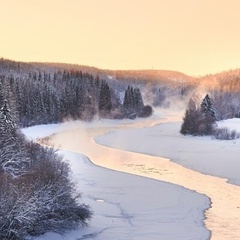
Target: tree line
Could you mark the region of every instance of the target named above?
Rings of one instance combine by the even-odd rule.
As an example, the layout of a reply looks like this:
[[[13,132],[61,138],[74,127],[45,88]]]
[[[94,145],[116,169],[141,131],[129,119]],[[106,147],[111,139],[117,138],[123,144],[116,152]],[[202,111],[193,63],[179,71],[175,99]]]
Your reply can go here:
[[[193,96],[189,101],[181,127],[180,132],[181,134],[185,135],[204,136],[209,135],[217,139],[225,140],[229,140],[233,139],[240,138],[240,134],[234,130],[231,130],[227,128],[218,128],[217,121],[222,119],[221,111],[217,108],[209,94],[207,94],[201,101],[198,96]]]
[[[58,71],[53,74],[42,72],[29,73],[27,77],[17,77],[4,75],[0,76],[0,104],[2,105],[5,99],[8,101],[10,107],[15,114],[14,117],[17,123],[22,127],[40,124],[54,123],[61,122],[66,119],[70,119],[91,120],[97,115],[101,117],[114,118],[125,118],[129,117],[130,113],[134,112],[139,116],[146,116],[147,114],[140,114],[144,106],[142,99],[141,93],[139,89],[134,90],[142,101],[137,104],[133,105],[124,103],[120,101],[118,91],[114,90],[104,79],[99,79],[99,76],[94,77],[93,75],[79,71]],[[125,94],[130,93],[127,90]]]
[[[13,240],[21,240],[29,236],[37,236],[50,231],[61,233],[68,229],[73,229],[81,224],[85,225],[91,218],[93,213],[90,207],[80,201],[81,195],[74,191],[74,185],[71,181],[69,175],[70,170],[68,164],[51,148],[46,148],[36,143],[27,141],[21,132],[19,127],[24,127],[39,124],[57,123],[67,119],[91,120],[96,116],[112,118],[124,118],[133,115],[144,117],[151,115],[151,107],[144,106],[140,90],[129,85],[124,94],[124,102],[121,102],[117,92],[112,89],[106,81],[90,74],[79,71],[59,71],[52,74],[45,72],[31,72],[25,76],[1,75],[0,80],[0,197],[0,239]]]

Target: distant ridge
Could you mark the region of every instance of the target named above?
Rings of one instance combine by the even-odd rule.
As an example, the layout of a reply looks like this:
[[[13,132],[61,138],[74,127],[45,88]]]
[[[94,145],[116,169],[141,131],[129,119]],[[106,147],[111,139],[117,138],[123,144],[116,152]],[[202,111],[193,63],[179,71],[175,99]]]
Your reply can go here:
[[[167,70],[118,70],[114,71],[110,71],[108,72],[113,73],[116,78],[131,78],[137,80],[146,81],[151,81],[155,82],[162,81],[177,81],[182,82],[191,81],[195,79],[195,78],[189,76],[183,73],[175,71]]]
[[[113,70],[101,69],[91,66],[64,63],[38,62],[23,62],[10,60],[8,59],[0,58],[0,72],[2,72],[10,74],[14,73],[17,74],[21,73],[22,74],[32,72],[40,71],[53,72],[66,70],[70,71],[71,70],[77,70],[90,73],[90,74],[95,75],[109,76],[110,75],[116,78],[137,80],[142,81],[172,81],[170,80],[182,82],[192,80],[195,79],[183,73],[175,71],[165,70]]]
[[[83,65],[63,63],[39,62],[24,62],[11,60],[3,58],[0,58],[0,74],[26,74],[30,72],[47,71],[45,72],[53,73],[53,72],[66,70],[68,71],[73,70],[77,70],[81,71],[86,72],[95,76],[99,75],[103,77],[111,76],[116,79],[127,80],[161,83],[161,82],[168,83],[172,82],[182,84],[181,83],[198,85],[199,84],[204,83],[204,85],[219,85],[220,83],[232,81],[240,81],[240,68],[232,70],[225,71],[218,73],[214,74],[210,74],[200,77],[192,77],[181,72],[169,70],[151,70],[153,69],[145,70],[114,70],[100,69],[96,67]]]

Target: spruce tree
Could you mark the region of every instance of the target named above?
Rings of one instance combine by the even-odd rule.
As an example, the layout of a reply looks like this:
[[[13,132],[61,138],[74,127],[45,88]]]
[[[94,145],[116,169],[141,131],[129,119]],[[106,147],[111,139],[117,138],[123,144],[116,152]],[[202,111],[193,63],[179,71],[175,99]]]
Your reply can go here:
[[[4,92],[2,80],[0,78],[0,106],[2,106],[4,102]]]
[[[135,88],[134,91],[134,105],[137,110],[138,110],[142,109],[144,105],[143,102],[142,96],[139,88]]]
[[[14,121],[13,121],[10,113],[10,109],[8,107],[6,99],[3,106],[0,110],[0,163],[1,167],[5,172],[9,173],[13,176],[17,176],[25,173],[30,164],[29,159],[26,152],[24,144],[25,144],[22,136],[17,130]]]
[[[4,104],[0,110],[0,114],[1,124],[4,128],[4,129],[7,133],[12,134],[15,132],[15,125],[14,121],[13,121],[10,113],[10,109],[8,107],[7,102],[8,101],[4,100]]]
[[[112,109],[111,94],[110,89],[108,85],[104,80],[101,85],[100,91],[99,102],[99,110],[102,111],[102,110],[105,111],[111,111]]]
[[[130,108],[130,86],[128,86],[127,90],[125,92],[124,98],[123,107],[127,109]]]
[[[206,118],[208,116],[214,117],[212,118],[216,119],[216,116],[212,101],[209,96],[208,93],[203,100],[200,106],[201,112],[205,114]]]

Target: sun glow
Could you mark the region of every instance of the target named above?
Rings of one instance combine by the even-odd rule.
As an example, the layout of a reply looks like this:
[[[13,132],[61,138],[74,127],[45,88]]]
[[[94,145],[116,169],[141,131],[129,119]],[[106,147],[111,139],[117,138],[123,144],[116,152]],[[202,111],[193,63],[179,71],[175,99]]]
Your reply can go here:
[[[201,75],[240,67],[240,50],[238,46],[240,41],[240,33],[237,29],[240,18],[238,11],[240,7],[240,1],[236,0],[214,0],[210,1],[206,0],[168,0],[132,0],[128,1],[116,0],[54,0],[50,1],[44,0],[23,0],[19,1],[13,0],[0,0],[1,6],[0,11],[1,33],[0,56],[21,61],[37,61],[74,63],[94,66],[106,69],[166,69],[177,70],[192,75]]]

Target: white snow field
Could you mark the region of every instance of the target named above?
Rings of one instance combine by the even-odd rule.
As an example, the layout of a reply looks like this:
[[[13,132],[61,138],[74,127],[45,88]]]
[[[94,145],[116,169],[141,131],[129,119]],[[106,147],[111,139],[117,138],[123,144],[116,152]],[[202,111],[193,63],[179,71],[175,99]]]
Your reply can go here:
[[[181,136],[179,132],[182,113],[176,112],[162,111],[149,119],[132,121],[128,120],[115,121],[111,120],[102,121],[98,120],[87,124],[79,122],[39,126],[23,129],[24,133],[30,138],[34,139],[54,134],[51,138],[51,142],[67,151],[60,150],[72,168],[74,179],[77,185],[77,189],[83,193],[82,201],[90,205],[94,211],[94,215],[88,227],[82,227],[75,231],[69,231],[63,237],[53,233],[49,233],[37,238],[39,240],[54,239],[58,240],[63,239],[71,240],[80,239],[150,239],[177,240],[181,239],[206,240],[210,238],[210,229],[211,239],[222,240],[239,239],[240,233],[239,227],[240,221],[240,187],[226,183],[226,179],[210,176],[182,167],[181,165],[206,173],[216,176],[220,173],[229,174],[228,178],[237,183],[239,177],[227,168],[238,168],[236,156],[240,140],[230,141],[220,141],[205,137],[200,138],[196,137]],[[135,174],[131,175],[96,166],[92,162],[112,169]],[[229,149],[227,156],[221,148]],[[106,147],[95,143],[94,138],[97,142],[113,148]],[[204,212],[207,208],[206,217],[204,222]],[[165,183],[159,180],[170,182],[175,184]],[[80,153],[90,158],[91,162]],[[228,121],[224,124],[234,125]],[[162,158],[162,156],[172,159],[170,160]],[[164,124],[153,126],[160,122]],[[235,149],[233,155],[231,149]],[[176,161],[179,165],[171,161]],[[211,198],[211,208],[209,208]],[[135,176],[141,175],[146,177]]]
[[[150,155],[164,157],[183,166],[200,172],[206,174],[228,179],[230,183],[240,185],[240,139],[234,140],[221,140],[213,139],[210,137],[205,137],[185,136],[180,134],[181,122],[173,122],[171,123],[164,123],[150,128],[134,129],[127,129],[119,131],[109,131],[106,135],[97,137],[95,139],[97,143],[111,147]],[[223,121],[217,123],[219,127],[227,127],[230,129],[236,130],[240,133],[240,119],[231,119]]]
[[[207,218],[205,222],[207,228],[211,230],[211,239],[230,239],[239,239],[240,233],[238,227],[240,223],[240,187],[238,186],[240,182],[239,169],[240,139],[236,140],[226,141],[217,140],[210,137],[202,137],[182,136],[179,132],[181,121],[160,124],[150,128],[113,130],[103,136],[95,137],[96,142],[112,147],[154,156],[163,156],[168,158],[177,163],[191,169],[181,168],[178,164],[177,166],[172,163],[165,164],[158,158],[150,164],[142,164],[132,163],[127,166],[135,173],[143,175],[150,174],[152,178],[158,179],[178,184],[206,195],[211,198],[212,206],[206,213]],[[224,121],[218,123],[219,127],[227,127],[239,131],[240,119],[233,119]],[[198,174],[190,169],[204,173],[204,174]],[[205,174],[222,177],[224,178],[211,177]],[[231,183],[237,185],[227,184],[228,178]]]
[[[178,186],[162,182],[128,174],[118,172],[93,165],[87,158],[77,153],[62,151],[60,152],[68,159],[73,170],[73,178],[77,185],[77,190],[83,193],[82,201],[92,207],[94,215],[88,227],[81,227],[77,230],[68,232],[63,237],[56,234],[51,233],[35,239],[41,240],[50,239],[67,239],[72,240],[79,239],[89,239],[108,240],[112,239],[127,240],[134,239],[145,240],[150,239],[157,240],[162,239],[167,240],[184,239],[208,239],[210,233],[203,227],[203,211],[208,207],[209,201],[206,197]]]

